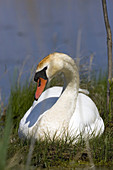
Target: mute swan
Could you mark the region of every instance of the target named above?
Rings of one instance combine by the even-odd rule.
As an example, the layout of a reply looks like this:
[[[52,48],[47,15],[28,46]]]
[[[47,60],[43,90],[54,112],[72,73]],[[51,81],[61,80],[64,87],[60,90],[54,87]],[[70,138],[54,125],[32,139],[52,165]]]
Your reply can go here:
[[[35,74],[34,79],[37,83],[37,89],[35,95],[35,100],[33,104],[20,121],[18,133],[20,138],[29,138],[33,137],[38,140],[39,138],[44,139],[47,134],[52,139],[54,136],[60,138],[65,134],[68,133],[72,137],[76,137],[82,134],[83,138],[87,137],[91,138],[98,135],[102,134],[104,130],[104,122],[100,116],[97,108],[93,101],[86,95],[80,92],[85,92],[81,88],[79,91],[79,74],[75,63],[73,59],[67,55],[62,53],[53,53],[44,58],[38,65]],[[43,92],[46,85],[57,73],[61,72],[64,74],[65,82],[65,87],[59,87],[55,86],[50,88]]]

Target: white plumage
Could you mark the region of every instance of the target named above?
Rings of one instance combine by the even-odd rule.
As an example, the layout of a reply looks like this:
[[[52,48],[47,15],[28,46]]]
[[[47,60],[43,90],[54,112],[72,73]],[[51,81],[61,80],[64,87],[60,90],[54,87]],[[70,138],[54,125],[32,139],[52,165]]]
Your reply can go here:
[[[34,102],[30,109],[26,112],[23,118],[21,119],[18,132],[21,138],[29,138],[33,137],[37,139],[39,138],[44,139],[48,134],[51,139],[56,133],[56,138],[62,138],[65,131],[65,135],[67,133],[72,137],[76,138],[77,137],[76,141],[81,134],[83,138],[87,137],[91,138],[98,135],[102,134],[104,130],[104,123],[102,119],[99,114],[98,110],[94,102],[86,95],[80,92],[88,92],[79,88],[79,77],[78,73],[77,68],[73,60],[68,56],[64,54],[58,53],[53,53],[42,60],[39,64],[36,71],[38,74],[37,83],[41,72],[41,77],[44,69],[44,76],[49,80],[53,78],[57,73],[61,72],[64,74],[66,86],[65,88],[61,87],[53,87],[48,89],[42,93],[38,100]]]

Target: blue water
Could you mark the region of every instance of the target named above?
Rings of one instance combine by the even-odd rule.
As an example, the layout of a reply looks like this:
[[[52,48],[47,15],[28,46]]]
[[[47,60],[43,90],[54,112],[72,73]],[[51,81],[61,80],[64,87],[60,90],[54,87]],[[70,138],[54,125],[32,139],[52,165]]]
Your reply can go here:
[[[96,71],[102,69],[104,72],[107,68],[107,61],[106,38],[106,33],[103,16],[101,1],[97,0],[34,0],[1,0],[0,3],[0,90],[4,99],[7,100],[10,90],[11,84],[15,83],[15,77],[21,69],[23,78],[22,80],[27,78],[31,71],[32,67],[36,67],[37,63],[45,56],[50,53],[55,51],[62,52],[66,53],[70,55],[75,59],[77,57],[84,58],[84,56],[90,56],[93,52],[94,56],[93,63],[93,67]],[[113,1],[109,0],[108,5],[109,18],[111,27],[113,31]],[[22,71],[22,64],[26,60],[25,64]]]

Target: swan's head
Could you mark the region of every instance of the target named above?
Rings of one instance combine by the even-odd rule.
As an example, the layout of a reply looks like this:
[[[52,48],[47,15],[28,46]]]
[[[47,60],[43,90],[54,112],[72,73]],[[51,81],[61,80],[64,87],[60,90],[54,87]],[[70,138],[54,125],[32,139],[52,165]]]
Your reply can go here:
[[[75,64],[73,60],[68,55],[61,53],[55,53],[51,54],[46,57],[38,64],[34,78],[34,81],[37,82],[37,89],[35,95],[35,100],[38,100],[39,97],[43,91],[48,81],[50,81],[57,73],[61,72],[65,72],[65,68],[67,64],[71,63],[71,66]],[[70,77],[70,74],[69,75]]]

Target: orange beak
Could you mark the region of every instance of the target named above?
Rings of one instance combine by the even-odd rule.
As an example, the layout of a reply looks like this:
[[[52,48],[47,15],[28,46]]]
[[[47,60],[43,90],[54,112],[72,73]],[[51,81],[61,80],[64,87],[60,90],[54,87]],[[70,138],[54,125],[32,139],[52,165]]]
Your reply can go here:
[[[46,85],[47,82],[48,81],[42,78],[38,78],[37,85],[37,87],[35,95],[35,100],[39,100],[38,99],[42,93]]]

